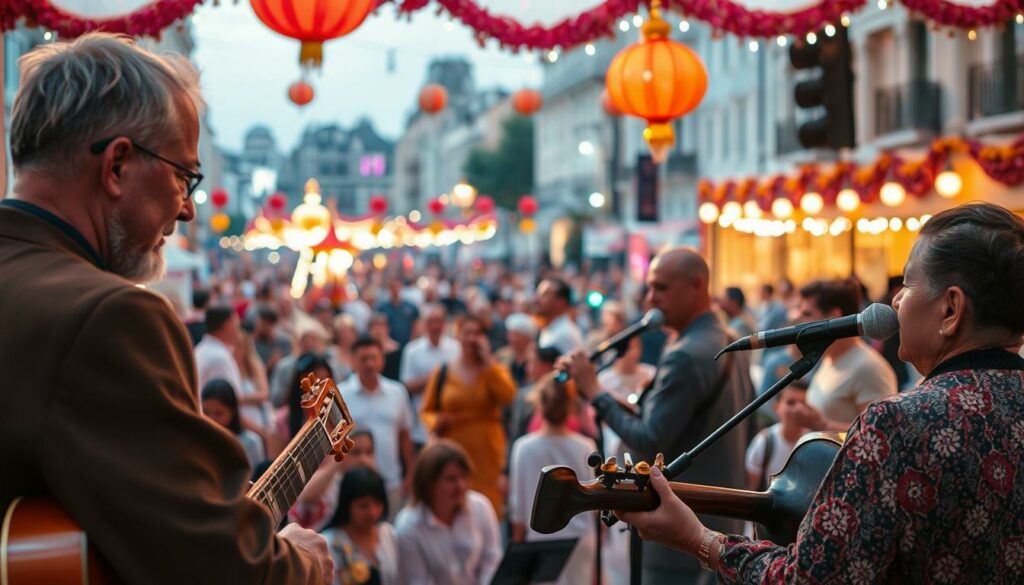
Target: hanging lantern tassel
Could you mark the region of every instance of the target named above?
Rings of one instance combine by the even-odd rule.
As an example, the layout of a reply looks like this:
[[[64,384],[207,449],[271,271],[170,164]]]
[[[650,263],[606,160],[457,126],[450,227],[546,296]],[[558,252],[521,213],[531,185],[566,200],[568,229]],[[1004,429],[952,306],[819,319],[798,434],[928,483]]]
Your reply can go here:
[[[648,143],[652,156],[653,161],[658,164],[664,161],[675,142],[675,133],[671,124],[663,123],[651,123],[645,129],[643,133],[644,139]]]
[[[302,41],[300,49],[300,65],[313,68],[320,68],[323,60],[323,46],[322,42],[314,41]]]

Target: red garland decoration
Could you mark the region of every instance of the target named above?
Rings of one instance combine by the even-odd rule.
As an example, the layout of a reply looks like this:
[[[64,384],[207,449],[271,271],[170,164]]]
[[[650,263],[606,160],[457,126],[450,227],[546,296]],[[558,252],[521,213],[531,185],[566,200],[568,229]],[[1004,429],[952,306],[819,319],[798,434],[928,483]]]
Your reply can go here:
[[[601,37],[613,37],[619,20],[640,10],[647,0],[608,0],[589,10],[563,20],[550,27],[524,25],[510,17],[493,15],[474,0],[433,0],[439,7],[474,30],[478,43],[482,44],[488,39],[496,40],[502,47],[517,51],[525,49],[532,50],[570,49]],[[799,35],[816,30],[829,23],[837,23],[842,15],[852,13],[864,6],[868,0],[822,0],[817,4],[792,13],[750,10],[731,0],[663,0],[665,8],[705,22],[718,31],[732,33],[740,37],[761,38],[792,34]],[[108,19],[90,19],[60,10],[47,0],[0,0],[0,30],[10,30],[19,16],[56,32],[62,37],[74,37],[96,29],[136,36],[158,36],[163,29],[188,16],[203,0],[157,0],[127,15]],[[987,6],[968,6],[944,0],[899,0],[910,10],[938,25],[959,28],[976,28],[1002,25],[1024,8],[1022,0],[995,0]],[[378,0],[395,2],[401,15],[409,15],[428,6],[432,0]]]
[[[137,36],[159,36],[162,30],[191,14],[197,5],[201,4],[203,0],[157,0],[125,16],[102,19],[85,18],[62,10],[55,6],[48,0],[12,0],[14,11],[41,26],[54,31],[61,37],[77,37],[87,32],[100,30]],[[8,22],[5,14],[0,11],[0,22],[6,31],[13,28],[13,22]]]

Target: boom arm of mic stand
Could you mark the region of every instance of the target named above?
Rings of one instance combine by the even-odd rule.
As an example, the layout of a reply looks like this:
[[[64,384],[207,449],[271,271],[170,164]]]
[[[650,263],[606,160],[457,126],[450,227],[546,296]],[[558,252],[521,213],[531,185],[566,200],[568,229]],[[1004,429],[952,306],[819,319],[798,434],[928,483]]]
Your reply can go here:
[[[802,353],[801,357],[790,366],[788,372],[768,390],[745,407],[693,448],[681,455],[667,466],[664,471],[666,477],[671,480],[688,469],[698,455],[732,429],[795,380],[801,378],[811,371],[834,340],[827,340],[821,342],[805,345],[798,343],[797,347]]]

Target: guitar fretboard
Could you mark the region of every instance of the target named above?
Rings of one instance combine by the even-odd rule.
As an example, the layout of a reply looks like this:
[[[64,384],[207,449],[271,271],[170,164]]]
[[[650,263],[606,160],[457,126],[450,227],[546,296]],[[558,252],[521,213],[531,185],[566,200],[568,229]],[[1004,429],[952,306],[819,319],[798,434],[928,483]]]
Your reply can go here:
[[[331,449],[331,443],[324,427],[318,419],[309,419],[263,475],[256,481],[247,494],[248,497],[264,505],[271,511],[276,525],[280,523],[307,483]]]

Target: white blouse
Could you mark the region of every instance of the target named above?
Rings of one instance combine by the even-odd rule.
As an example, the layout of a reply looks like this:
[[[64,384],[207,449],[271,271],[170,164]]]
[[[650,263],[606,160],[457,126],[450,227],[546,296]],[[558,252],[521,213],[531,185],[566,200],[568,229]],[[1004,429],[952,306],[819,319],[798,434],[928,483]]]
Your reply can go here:
[[[502,551],[497,518],[489,500],[478,492],[468,491],[466,505],[457,514],[452,525],[448,526],[439,521],[424,503],[402,509],[395,522],[398,535],[401,583],[405,585],[488,585],[502,558]]]

